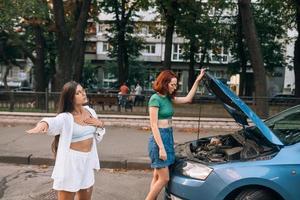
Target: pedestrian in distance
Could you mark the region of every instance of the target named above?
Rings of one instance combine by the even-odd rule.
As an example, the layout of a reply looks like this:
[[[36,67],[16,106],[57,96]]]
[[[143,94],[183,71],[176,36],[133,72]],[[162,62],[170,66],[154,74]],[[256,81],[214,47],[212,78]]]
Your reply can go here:
[[[127,85],[126,86],[126,82],[123,82],[123,83],[120,87],[118,95],[119,101],[119,105],[123,107],[125,107],[126,103],[127,103],[128,97],[130,91]]]
[[[174,144],[172,124],[172,117],[174,112],[172,104],[182,104],[191,102],[196,92],[198,86],[201,80],[205,73],[205,69],[201,69],[200,73],[197,77],[191,89],[188,94],[184,97],[176,97],[176,92],[178,81],[178,79],[175,73],[169,70],[165,70],[160,73],[153,84],[153,88],[156,93],[151,96],[148,103],[150,119],[150,124],[152,133],[149,139],[148,146],[148,150],[151,161],[151,166],[154,170],[149,192],[145,200],[155,200],[158,196],[161,191],[167,184],[169,180],[169,166],[174,163],[175,159]]]
[[[125,81],[121,86],[120,89],[120,93],[121,95],[125,95],[129,94],[130,91]]]
[[[25,132],[30,134],[45,133],[49,135],[56,136],[52,144],[52,149],[55,155],[55,164],[51,178],[53,179],[53,189],[57,191],[58,200],[73,200],[75,197],[80,200],[91,200],[93,186],[95,181],[94,176],[94,170],[100,170],[100,165],[97,151],[96,142],[101,140],[105,132],[102,121],[98,119],[95,111],[88,106],[84,106],[87,104],[87,97],[85,91],[82,86],[74,81],[69,81],[63,87],[58,106],[58,115],[55,117],[44,118],[33,128]]]
[[[135,88],[135,96],[134,107],[136,104],[140,104],[142,105],[143,100],[144,102],[144,97],[142,95],[142,90],[143,90],[140,84],[139,83],[138,81]]]

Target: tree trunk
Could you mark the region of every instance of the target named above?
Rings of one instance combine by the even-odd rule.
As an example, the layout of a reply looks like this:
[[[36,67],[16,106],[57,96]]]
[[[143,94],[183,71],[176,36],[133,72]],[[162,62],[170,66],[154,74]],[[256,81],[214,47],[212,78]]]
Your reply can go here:
[[[62,0],[53,0],[53,6],[55,21],[57,38],[58,54],[58,65],[56,65],[56,72],[53,90],[55,91],[59,91],[65,83],[75,78],[80,80],[82,67],[83,63],[81,60],[80,56],[85,56],[81,49],[84,45],[85,30],[87,25],[88,13],[91,4],[91,0],[86,0],[82,2],[78,19],[73,27],[72,32],[73,39],[71,42],[71,33],[68,29],[65,19],[64,5]]]
[[[123,29],[119,31],[118,40],[118,58],[117,56],[118,69],[119,85],[120,85],[125,82],[127,78],[125,74],[126,73],[125,70],[126,69],[125,62],[126,49],[125,48],[125,32],[123,31],[121,31],[125,29],[122,27],[119,28],[121,29]]]
[[[197,48],[196,47],[195,42],[195,38],[191,38],[193,39],[190,39],[190,43],[189,47],[190,45],[189,60],[190,60],[189,65],[189,70],[188,87],[189,92],[192,87],[195,80],[195,72],[194,68],[195,62],[195,53]]]
[[[164,63],[163,65],[164,69],[171,69],[171,64],[172,48],[172,44],[173,34],[174,30],[175,20],[173,16],[168,16],[167,21],[166,29],[165,42]]]
[[[77,11],[75,15],[75,19],[77,22],[75,29],[74,39],[72,42],[72,55],[71,62],[73,70],[73,80],[80,82],[82,78],[82,69],[84,65],[85,45],[85,32],[87,25],[88,13],[90,9],[91,4],[91,0],[85,0],[83,1],[77,5]]]
[[[202,56],[201,57],[199,64],[199,69],[203,68],[205,60],[205,57],[208,56],[207,51],[207,44],[205,44],[201,51]],[[208,60],[209,60],[207,57],[207,62],[208,64]]]
[[[44,92],[47,86],[45,74],[45,41],[43,36],[43,32],[40,26],[34,26],[33,28],[35,32],[36,56],[34,64],[34,83],[35,83],[34,87],[36,91],[40,92]]]
[[[36,49],[35,47],[36,53],[36,58],[34,64],[34,87],[37,92],[45,92],[45,90],[47,86],[45,71],[45,40],[43,34],[42,28],[39,26],[35,26],[33,27],[35,34],[35,39]],[[43,94],[39,93],[35,101],[37,108],[42,109],[40,110],[45,110],[45,97]]]
[[[243,29],[245,37],[249,50],[251,64],[253,68],[254,74],[255,95],[257,99],[256,104],[256,111],[260,116],[264,118],[268,116],[268,102],[266,98],[267,91],[266,86],[266,74],[262,55],[261,50],[260,44],[257,37],[256,29],[253,18],[250,6],[251,0],[239,0],[238,3],[241,12],[242,24]]]
[[[246,80],[245,82],[246,77],[247,59],[246,61],[245,49],[243,41],[242,23],[241,18],[241,12],[239,8],[239,10],[237,24],[238,28],[237,33],[238,54],[238,57],[240,62],[239,64],[241,68],[240,79],[239,95],[241,96],[245,96],[246,94]]]
[[[67,81],[71,80],[72,72],[72,68],[70,60],[71,56],[71,49],[70,34],[67,29],[67,25],[65,21],[63,1],[61,0],[53,0],[53,8],[55,20],[57,40],[58,54],[58,62],[55,69],[56,73],[54,77],[54,84],[53,91],[60,91],[62,87]]]
[[[85,43],[83,44],[81,45],[83,46],[80,46],[79,56],[77,60],[74,64],[74,73],[73,80],[74,80],[80,83],[81,81],[82,83],[82,78],[85,56],[85,45],[86,47]]]
[[[171,65],[172,49],[173,34],[175,29],[176,14],[178,11],[178,7],[177,0],[170,0],[166,1],[160,1],[160,3],[159,3],[162,9],[166,24],[165,43],[165,48],[164,57],[163,68],[166,69],[171,69]]]
[[[11,71],[12,65],[10,63],[6,63],[5,71],[4,74],[3,79],[4,87],[6,91],[9,91],[9,88],[7,82],[7,78],[9,74],[10,69]]]
[[[296,18],[297,28],[298,34],[296,42],[295,40],[294,53],[294,65],[295,83],[295,95],[296,97],[300,97],[300,1],[296,1]]]
[[[128,50],[127,43],[125,43],[124,46],[123,54],[124,58],[124,78],[127,83],[129,79],[129,61]]]

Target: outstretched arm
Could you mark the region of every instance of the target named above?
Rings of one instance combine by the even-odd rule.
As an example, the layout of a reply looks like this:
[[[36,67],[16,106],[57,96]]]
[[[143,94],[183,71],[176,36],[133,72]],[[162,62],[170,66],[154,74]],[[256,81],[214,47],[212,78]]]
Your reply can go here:
[[[63,112],[55,117],[48,117],[44,118],[32,129],[25,131],[28,133],[46,133],[49,135],[56,135],[60,134],[65,120],[66,115]]]
[[[44,121],[42,121],[38,123],[35,127],[31,129],[26,131],[26,133],[32,134],[39,133],[45,133],[47,132],[49,127],[47,123]]]
[[[187,95],[188,96],[182,97],[176,97],[174,98],[173,103],[178,104],[191,103],[194,96],[197,90],[197,88],[199,84],[205,73],[205,69],[201,69],[200,73],[197,77],[191,89]]]

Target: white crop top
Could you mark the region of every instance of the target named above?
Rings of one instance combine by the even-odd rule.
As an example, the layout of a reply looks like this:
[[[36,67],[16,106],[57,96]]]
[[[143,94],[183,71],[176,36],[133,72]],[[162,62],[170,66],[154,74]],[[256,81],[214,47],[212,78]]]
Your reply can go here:
[[[81,125],[74,122],[74,124],[72,138],[71,142],[76,142],[85,140],[89,138],[92,138],[96,130],[96,127],[88,125]]]

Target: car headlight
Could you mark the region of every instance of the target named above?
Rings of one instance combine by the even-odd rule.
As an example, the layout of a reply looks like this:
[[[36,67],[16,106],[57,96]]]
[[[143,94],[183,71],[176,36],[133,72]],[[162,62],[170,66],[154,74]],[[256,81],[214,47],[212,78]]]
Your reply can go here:
[[[188,161],[186,162],[184,162],[181,167],[181,173],[186,176],[197,179],[204,180],[208,177],[213,170],[213,169],[210,168],[202,164],[194,162]]]

